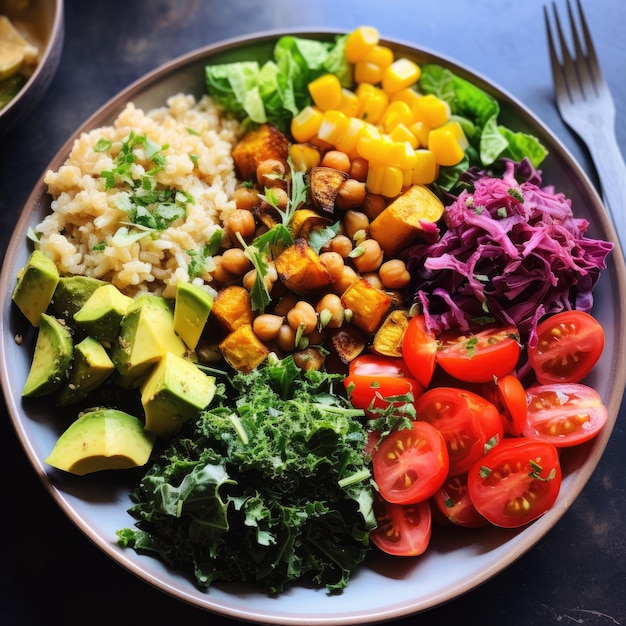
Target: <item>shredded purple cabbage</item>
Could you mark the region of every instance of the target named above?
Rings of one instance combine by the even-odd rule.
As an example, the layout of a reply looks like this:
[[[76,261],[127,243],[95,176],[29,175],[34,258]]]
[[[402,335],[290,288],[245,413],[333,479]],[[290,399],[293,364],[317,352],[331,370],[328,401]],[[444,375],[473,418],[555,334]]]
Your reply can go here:
[[[410,288],[413,301],[422,307],[428,328],[437,333],[452,328],[465,332],[478,320],[492,319],[498,322],[515,324],[523,341],[534,342],[536,325],[544,315],[567,309],[591,310],[593,303],[592,292],[605,265],[606,257],[614,247],[611,242],[584,237],[589,221],[573,217],[570,200],[550,186],[542,187],[541,175],[527,160],[517,163],[507,160],[501,178],[477,170],[466,173],[465,182],[468,186],[447,207],[444,215],[445,231],[437,240],[414,245],[406,251],[407,266],[412,277]]]

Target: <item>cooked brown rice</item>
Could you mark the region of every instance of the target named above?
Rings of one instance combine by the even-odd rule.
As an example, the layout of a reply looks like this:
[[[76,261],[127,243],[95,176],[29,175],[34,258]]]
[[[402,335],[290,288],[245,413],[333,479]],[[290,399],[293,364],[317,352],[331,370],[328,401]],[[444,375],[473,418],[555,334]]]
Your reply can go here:
[[[52,198],[52,212],[34,229],[40,238],[40,247],[54,259],[62,275],[79,274],[108,280],[130,296],[147,290],[173,298],[177,282],[189,280],[190,251],[200,250],[205,245],[235,207],[232,196],[237,182],[231,152],[242,132],[238,122],[220,116],[220,110],[207,95],[197,101],[193,96],[179,94],[167,100],[167,106],[144,113],[130,102],[111,126],[95,129],[77,138],[66,162],[56,172],[48,171],[44,178]],[[128,214],[115,205],[121,190],[116,187],[106,190],[102,172],[115,169],[115,158],[132,131],[136,135],[144,135],[162,148],[167,161],[164,169],[155,175],[158,188],[172,188],[192,194],[196,202],[186,204],[186,217],[174,222],[166,229],[132,242],[121,242],[114,236],[120,227],[128,227]],[[154,165],[140,151],[136,151],[132,177],[139,177]],[[194,277],[193,282],[209,288],[210,277],[206,272],[203,277]],[[93,150],[100,139],[111,142],[110,148],[103,151]]]

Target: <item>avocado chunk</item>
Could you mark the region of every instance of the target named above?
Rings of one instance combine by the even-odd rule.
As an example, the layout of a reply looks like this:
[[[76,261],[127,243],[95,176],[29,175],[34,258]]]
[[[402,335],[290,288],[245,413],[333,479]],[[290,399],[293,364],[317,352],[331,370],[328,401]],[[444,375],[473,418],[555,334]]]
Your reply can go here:
[[[67,379],[73,355],[73,339],[67,326],[52,316],[44,313],[40,317],[40,323],[32,362],[22,393],[23,397],[36,397],[50,394],[57,390]]]
[[[90,277],[89,276],[61,276],[53,296],[50,306],[50,312],[56,316],[64,319],[67,323],[74,324],[74,316],[77,312],[87,301],[97,288],[106,284],[106,282],[102,280]]]
[[[195,350],[213,305],[213,297],[201,288],[191,283],[182,282],[177,285],[174,314],[174,328],[177,333],[191,350]]]
[[[132,415],[116,409],[106,408],[96,408],[83,413],[62,433],[45,462],[56,468],[73,474],[82,475],[105,470],[118,469],[126,469],[146,465],[155,443],[155,436],[145,431],[140,420]]]
[[[141,387],[141,400],[145,415],[145,429],[159,436],[166,436],[178,430],[182,424],[192,418],[209,405],[215,393],[215,378],[204,373],[188,360],[168,352],[162,358]]]
[[[125,295],[115,286],[107,283],[95,289],[91,295],[80,309],[73,316],[76,324],[85,334],[92,337],[105,344],[109,344],[115,340],[120,331],[120,324],[126,312],[133,303],[133,299]]]
[[[184,341],[174,332],[174,317],[170,302],[161,296],[151,295],[142,295],[137,297],[122,321],[119,336],[113,346],[112,359],[119,376],[119,384],[124,388],[138,388],[141,384],[141,378],[168,352],[182,357],[187,351]]]
[[[115,370],[114,364],[102,344],[92,337],[86,337],[74,346],[74,353],[68,380],[65,386],[60,392],[57,399],[57,404],[63,406],[79,402],[100,386]]]
[[[31,324],[35,327],[39,326],[41,314],[47,311],[60,278],[57,268],[53,260],[40,250],[34,250],[27,263],[18,273],[17,282],[12,295],[12,299]]]

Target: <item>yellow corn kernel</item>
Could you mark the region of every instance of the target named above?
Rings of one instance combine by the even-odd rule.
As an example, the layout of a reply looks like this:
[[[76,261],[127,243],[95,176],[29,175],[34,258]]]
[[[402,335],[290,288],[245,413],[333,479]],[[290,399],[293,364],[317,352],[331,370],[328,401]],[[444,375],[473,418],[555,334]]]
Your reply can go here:
[[[405,57],[397,58],[385,71],[382,80],[382,86],[385,92],[392,94],[401,90],[409,87],[419,79],[421,73],[421,69],[416,63]]]
[[[438,177],[438,166],[435,160],[434,153],[427,149],[419,149],[415,151],[415,165],[413,169],[412,184],[424,184],[424,185],[432,183]]]
[[[403,173],[400,168],[392,166],[385,166],[381,188],[379,193],[384,196],[390,198],[398,196],[402,190],[404,179]]]
[[[386,69],[372,62],[360,61],[354,65],[354,79],[356,83],[362,83],[364,82],[373,84],[377,84],[381,82]]]
[[[368,26],[360,26],[349,34],[346,41],[345,54],[346,60],[350,63],[356,63],[361,60],[379,43],[380,35],[376,28]]]
[[[412,185],[413,176],[414,172],[413,169],[404,169],[402,170],[403,174],[403,187],[408,187]]]
[[[464,149],[467,144],[463,141],[464,137],[458,137],[459,124],[458,128],[451,125],[446,124],[438,128],[431,130],[428,141],[428,149],[434,153],[435,160],[437,164],[445,166],[450,166],[458,164],[464,158]]]
[[[408,126],[413,123],[413,114],[409,106],[405,102],[399,101],[395,101],[389,103],[380,121],[383,127],[385,132],[389,133],[397,124],[402,123]]]
[[[359,109],[359,101],[355,93],[349,89],[343,88],[342,91],[342,99],[340,104],[337,109],[345,114],[349,117],[353,117],[358,115]]]
[[[415,149],[407,142],[402,142],[403,148],[404,148],[400,159],[399,166],[402,170],[413,170],[417,163],[417,158],[415,153]]]
[[[382,164],[370,161],[366,183],[366,187],[369,193],[380,194],[382,187],[386,166]]]
[[[420,146],[426,148],[428,144],[428,137],[430,133],[431,129],[428,125],[421,121],[417,121],[409,127],[410,130],[418,140]]]
[[[413,112],[417,103],[422,97],[416,90],[411,87],[407,87],[396,92],[390,95],[390,100],[395,101],[399,100],[405,102]]]
[[[319,129],[323,119],[323,112],[315,106],[305,106],[298,114],[292,118],[291,127],[291,133],[296,142],[303,143],[308,141],[316,135]]]
[[[376,152],[372,158],[388,166],[400,167],[405,157],[405,143],[393,141],[389,136],[383,135],[375,148]]]
[[[355,117],[351,117],[344,133],[336,140],[336,148],[341,151],[349,155],[353,154],[356,150],[357,143],[362,133],[367,125],[367,123],[359,118]]]
[[[394,53],[389,47],[380,45],[375,45],[365,56],[362,61],[374,63],[376,65],[384,69],[390,66],[394,60]]]
[[[448,121],[450,116],[450,108],[447,102],[432,94],[427,94],[420,98],[414,109],[414,113],[416,120],[422,121],[432,128],[436,128],[442,125]]]
[[[341,103],[343,94],[342,87],[338,77],[333,74],[325,74],[312,81],[308,85],[308,89],[315,105],[324,112],[339,107]]]
[[[462,127],[460,123],[455,120],[451,120],[445,124],[445,127],[452,131],[459,141],[461,147],[465,150],[469,146],[469,142],[466,137]]]
[[[358,86],[356,92],[360,103],[359,110],[359,117],[372,124],[377,124],[385,111],[389,103],[389,97],[383,90],[368,83],[362,83],[369,86],[362,90]]]
[[[404,142],[409,143],[412,148],[415,149],[419,146],[419,142],[415,135],[411,132],[410,128],[406,125],[402,123],[399,123],[388,133],[392,140],[400,142]]]
[[[334,110],[325,111],[323,115],[323,119],[317,134],[317,137],[323,141],[334,146],[336,142],[346,130],[348,126],[350,118],[340,111],[333,109]]]
[[[289,155],[295,170],[297,171],[308,172],[314,167],[318,166],[321,160],[321,155],[319,150],[310,144],[306,143],[294,143],[290,145],[289,151]]]
[[[378,129],[370,124],[367,124],[359,133],[356,146],[356,150],[359,156],[369,161],[375,159],[379,149],[379,145],[382,140],[382,136]]]

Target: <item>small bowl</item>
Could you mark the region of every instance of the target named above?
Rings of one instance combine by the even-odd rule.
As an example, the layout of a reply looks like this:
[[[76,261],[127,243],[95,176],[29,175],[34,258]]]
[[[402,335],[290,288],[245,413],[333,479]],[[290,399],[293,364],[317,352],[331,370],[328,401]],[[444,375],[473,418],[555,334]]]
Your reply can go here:
[[[37,66],[21,89],[5,107],[0,110],[0,136],[5,135],[30,114],[38,104],[51,83],[59,64],[63,45],[64,33],[64,0],[0,0],[0,15],[6,15],[20,31],[26,31],[28,38],[40,48],[40,57]]]

